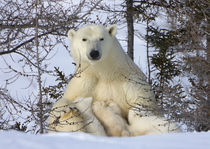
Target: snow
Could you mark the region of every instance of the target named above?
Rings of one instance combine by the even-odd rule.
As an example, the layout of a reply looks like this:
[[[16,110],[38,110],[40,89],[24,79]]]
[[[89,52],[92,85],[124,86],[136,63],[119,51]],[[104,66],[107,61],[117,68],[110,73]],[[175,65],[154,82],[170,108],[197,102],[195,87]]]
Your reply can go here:
[[[1,149],[60,149],[69,149],[67,148],[76,149],[130,149],[128,148],[137,149],[199,149],[209,149],[210,145],[210,132],[194,133],[182,133],[172,134],[152,135],[133,137],[103,137],[93,136],[88,134],[82,133],[55,133],[51,134],[35,135],[23,133],[15,131],[0,131],[0,139]]]

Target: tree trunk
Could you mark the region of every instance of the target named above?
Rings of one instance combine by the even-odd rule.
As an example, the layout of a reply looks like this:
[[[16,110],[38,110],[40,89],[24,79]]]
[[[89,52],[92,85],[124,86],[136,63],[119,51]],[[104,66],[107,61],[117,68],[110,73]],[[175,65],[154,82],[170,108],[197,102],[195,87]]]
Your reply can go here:
[[[208,67],[207,76],[208,81],[207,88],[207,105],[206,103],[207,107],[207,119],[209,122],[208,121],[209,127],[208,125],[208,130],[210,130],[210,8],[208,8],[207,13],[208,14],[207,17],[207,46],[206,50],[208,51],[206,51],[207,57],[207,66],[208,64],[207,69]]]
[[[134,31],[133,16],[133,0],[126,0],[126,7],[127,5],[126,17],[127,23],[128,37],[127,52],[129,56],[132,60],[134,59],[134,55],[133,52],[134,54],[133,50],[134,52],[133,46],[134,48]]]
[[[149,36],[148,31],[149,22],[147,19],[147,24],[146,35],[147,39],[146,37],[146,46],[147,60],[148,74],[148,81],[150,85],[152,85],[151,74],[150,61],[149,51],[149,47],[148,34]]]
[[[39,99],[38,103],[39,111],[38,118],[39,116],[40,131],[41,135],[44,131],[44,129],[43,122],[44,124],[43,117],[43,105],[42,98],[43,100],[42,93],[42,89],[41,74],[40,58],[39,55],[39,48],[38,33],[38,25],[39,27],[38,20],[39,22],[38,18],[39,20],[38,15],[38,8],[39,0],[36,0],[36,19],[35,34],[36,51],[36,55],[37,67],[37,73],[38,71],[37,78],[38,86],[39,96],[38,94]]]
[[[206,30],[207,34],[206,33],[207,36],[207,49],[206,47],[207,52],[206,50],[207,56],[207,62],[210,67],[210,9],[209,7],[208,12],[209,15],[207,15],[207,32]],[[209,90],[210,92],[210,72],[208,72],[208,77],[209,75],[208,80],[208,84]],[[210,99],[210,96],[209,97]]]

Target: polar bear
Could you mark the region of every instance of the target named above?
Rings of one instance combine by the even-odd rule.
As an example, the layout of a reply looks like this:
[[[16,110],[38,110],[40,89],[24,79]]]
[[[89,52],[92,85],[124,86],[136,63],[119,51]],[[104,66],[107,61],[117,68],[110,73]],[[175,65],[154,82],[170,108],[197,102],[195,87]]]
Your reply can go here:
[[[115,37],[117,30],[115,25],[112,25],[106,28],[104,26],[96,25],[88,25],[81,28],[77,31],[71,30],[67,33],[70,40],[71,50],[71,54],[76,64],[76,68],[74,76],[69,83],[63,97],[64,99],[72,101],[79,97],[93,97],[93,102],[98,101],[107,101],[111,100],[115,102],[120,108],[124,117],[127,117],[129,109],[133,106],[140,104],[146,108],[153,109],[157,106],[156,105],[153,93],[150,86],[146,81],[146,77],[143,73],[138,67],[128,56],[123,50],[117,39]]]
[[[93,113],[92,108],[92,98],[90,97],[88,98],[78,98],[73,101],[75,102],[71,102],[63,98],[61,99],[54,105],[55,109],[52,109],[50,115],[49,124],[50,122],[49,128],[49,132],[57,132],[55,131],[64,132],[78,132],[76,131],[86,132],[94,135],[103,136],[107,136],[103,126],[101,124],[98,120]]]
[[[70,42],[71,50],[71,54],[76,64],[74,76],[70,81],[68,85],[61,101],[72,102],[76,99],[81,97],[82,98],[93,97],[93,103],[100,101],[110,101],[114,103],[119,107],[121,114],[122,118],[126,121],[128,118],[128,114],[131,109],[136,106],[140,105],[142,111],[149,111],[155,115],[157,111],[156,102],[152,91],[150,85],[146,82],[146,78],[142,71],[138,67],[129,57],[123,50],[121,46],[115,36],[117,32],[116,25],[111,25],[107,27],[99,25],[87,25],[77,30],[69,30],[68,35]],[[60,100],[52,107],[55,109],[60,106]],[[99,113],[94,113],[101,118],[104,117],[98,115],[105,115],[98,110]],[[55,118],[51,116],[50,119],[50,123],[54,122]],[[65,117],[65,113],[60,115],[61,118]],[[105,116],[104,119],[100,119],[100,121],[106,122]],[[119,127],[124,128],[124,124]],[[133,120],[132,123],[136,123]],[[119,134],[123,134],[125,133],[117,133]],[[82,115],[80,118],[82,119]]]

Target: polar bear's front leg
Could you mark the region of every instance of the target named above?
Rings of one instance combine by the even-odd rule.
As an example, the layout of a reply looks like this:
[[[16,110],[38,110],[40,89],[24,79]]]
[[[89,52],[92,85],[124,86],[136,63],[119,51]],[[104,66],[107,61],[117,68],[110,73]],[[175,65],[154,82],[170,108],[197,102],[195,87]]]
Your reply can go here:
[[[86,97],[90,97],[94,96],[92,94],[93,91],[92,90],[94,89],[96,84],[97,84],[97,79],[94,77],[89,76],[83,73],[80,73],[82,74],[78,76],[76,75],[71,79],[67,87],[63,97],[64,98],[70,101],[73,101],[78,98],[81,97],[85,98]]]
[[[93,103],[93,110],[96,116],[105,128],[106,132],[109,136],[129,136],[129,132],[127,128],[127,123],[123,118],[121,114],[120,107],[119,109],[118,105],[113,102],[98,101]]]

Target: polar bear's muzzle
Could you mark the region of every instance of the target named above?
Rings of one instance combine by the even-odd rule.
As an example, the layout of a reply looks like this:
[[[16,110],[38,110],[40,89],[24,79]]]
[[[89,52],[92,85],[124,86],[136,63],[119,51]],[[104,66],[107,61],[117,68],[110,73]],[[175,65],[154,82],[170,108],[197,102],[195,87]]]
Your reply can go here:
[[[89,52],[88,57],[90,60],[99,60],[101,57],[101,55],[100,51],[93,49]]]

